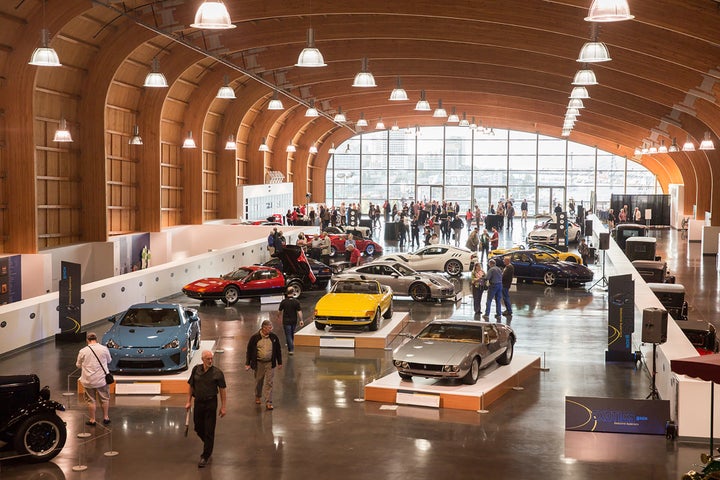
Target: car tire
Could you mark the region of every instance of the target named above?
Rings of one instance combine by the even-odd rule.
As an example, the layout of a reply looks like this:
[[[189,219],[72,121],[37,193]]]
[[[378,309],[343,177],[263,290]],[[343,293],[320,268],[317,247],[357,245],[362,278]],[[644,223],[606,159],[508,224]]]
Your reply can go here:
[[[390,305],[390,306],[384,314],[383,317],[384,319],[388,319],[392,318],[393,314],[393,304],[392,299]]]
[[[303,289],[302,284],[297,281],[293,281],[288,284],[286,288],[286,297],[291,298],[297,299],[301,296]]]
[[[314,323],[317,330],[325,331],[325,324],[315,321]]]
[[[409,374],[403,373],[399,373],[399,375],[402,380],[411,381],[413,376]]]
[[[58,416],[53,413],[42,413],[40,414],[32,415],[21,423],[17,430],[13,440],[14,444],[14,449],[21,455],[29,455],[28,461],[34,463],[45,462],[56,456],[62,450],[67,438],[67,432],[65,423]]]
[[[462,380],[464,384],[470,385],[474,385],[477,381],[479,377],[480,371],[480,360],[478,356],[473,359],[469,370],[465,377],[464,376]]]
[[[375,252],[375,246],[372,244],[367,244],[365,250],[365,251],[367,255],[372,256]]]
[[[513,357],[514,351],[514,345],[515,341],[514,337],[510,337],[509,341],[508,346],[504,353],[496,360],[498,364],[503,365],[507,365],[511,363]]]
[[[452,276],[460,276],[463,271],[463,265],[457,260],[453,259],[446,262],[444,269],[446,273]]]
[[[556,284],[557,280],[557,276],[554,272],[548,271],[544,274],[543,278],[543,282],[548,286],[553,286]]]
[[[231,285],[226,287],[223,293],[222,301],[227,305],[234,305],[238,301],[240,294],[239,290],[235,285]]]
[[[337,251],[336,247],[332,246],[330,248],[330,257],[335,257],[337,253]]]
[[[579,243],[581,238],[581,233],[579,230],[576,234],[574,241],[575,243]]]
[[[409,293],[413,300],[417,302],[422,302],[428,300],[430,296],[430,290],[428,286],[420,282],[416,282],[409,287]]]
[[[377,331],[380,321],[381,316],[381,312],[379,308],[378,308],[375,313],[373,319],[368,326],[369,330],[372,331]]]

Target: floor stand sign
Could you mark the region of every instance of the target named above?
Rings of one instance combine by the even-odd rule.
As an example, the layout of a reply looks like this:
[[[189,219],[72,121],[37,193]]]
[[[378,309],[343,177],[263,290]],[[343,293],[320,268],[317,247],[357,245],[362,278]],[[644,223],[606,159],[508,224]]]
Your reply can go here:
[[[610,276],[608,283],[608,349],[606,353],[606,361],[625,361],[634,362],[638,360],[636,353],[632,352],[632,334],[634,330],[634,281],[631,274]]]
[[[76,263],[62,261],[61,264],[61,278],[59,284],[59,303],[58,308],[60,333],[55,335],[56,341],[78,342],[85,339],[85,334],[81,332],[81,265]]]

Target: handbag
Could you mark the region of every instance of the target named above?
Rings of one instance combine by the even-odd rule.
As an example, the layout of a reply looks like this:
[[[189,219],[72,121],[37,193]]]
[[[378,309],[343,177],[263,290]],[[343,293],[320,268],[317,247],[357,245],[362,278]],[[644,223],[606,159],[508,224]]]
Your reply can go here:
[[[102,363],[103,362],[100,362],[99,358],[91,347],[88,344],[88,346],[100,365],[102,370],[105,374],[105,380],[107,385],[113,384],[115,382],[114,377],[110,372],[106,371]]]

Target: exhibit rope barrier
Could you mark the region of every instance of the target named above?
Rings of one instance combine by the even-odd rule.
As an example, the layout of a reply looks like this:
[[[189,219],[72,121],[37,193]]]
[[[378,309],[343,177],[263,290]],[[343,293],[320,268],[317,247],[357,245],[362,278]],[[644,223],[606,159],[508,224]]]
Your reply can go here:
[[[87,470],[88,466],[82,462],[86,459],[85,450],[87,445],[105,437],[109,437],[110,446],[110,450],[105,452],[103,456],[110,457],[119,455],[119,452],[112,450],[112,429],[98,422],[93,428],[100,428],[105,431],[89,440],[78,443],[78,463],[72,467],[73,471],[79,472]],[[91,433],[85,431],[86,422],[90,420],[87,415],[83,415],[82,421],[83,427],[82,432],[77,434],[77,438],[85,438],[92,437]]]
[[[546,352],[543,352],[542,355],[542,362],[540,367],[539,370],[545,372],[550,370],[546,365]]]
[[[72,378],[78,378],[79,380],[80,374],[75,374],[81,370],[77,368],[71,372],[67,377],[67,387],[66,391],[62,393],[62,396],[71,396],[75,395],[75,391],[78,390],[72,391],[70,388],[70,383]]]

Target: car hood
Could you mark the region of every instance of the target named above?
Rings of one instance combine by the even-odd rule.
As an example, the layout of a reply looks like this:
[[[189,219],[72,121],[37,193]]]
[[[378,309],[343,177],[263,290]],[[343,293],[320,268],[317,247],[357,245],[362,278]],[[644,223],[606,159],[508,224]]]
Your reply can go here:
[[[554,263],[556,264],[561,271],[569,273],[580,274],[586,274],[593,272],[585,266],[574,262],[562,261],[558,261]]]
[[[338,293],[329,293],[322,297],[317,303],[315,308],[318,314],[324,316],[351,316],[353,312],[360,312],[364,313],[369,310],[373,310],[377,307],[381,294]]]
[[[454,364],[458,364],[466,356],[478,347],[479,343],[469,342],[462,342],[432,339],[421,339],[415,338],[398,349],[393,356],[393,360],[398,360],[415,363]]]
[[[227,284],[228,281],[218,277],[212,277],[208,278],[205,278],[192,282],[183,288],[206,288],[212,286],[223,285]]]
[[[111,339],[124,348],[145,347],[160,347],[170,342],[176,338],[183,338],[183,326],[157,327],[158,328],[146,327],[128,327],[119,325],[115,325],[103,336],[102,343],[105,344]]]

